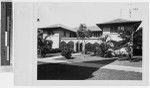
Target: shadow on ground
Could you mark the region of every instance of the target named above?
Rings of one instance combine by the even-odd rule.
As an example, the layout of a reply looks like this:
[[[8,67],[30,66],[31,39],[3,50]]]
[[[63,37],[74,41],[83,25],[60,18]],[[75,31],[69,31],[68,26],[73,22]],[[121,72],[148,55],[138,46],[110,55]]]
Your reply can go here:
[[[96,71],[100,68],[114,61],[114,58],[113,60],[109,60],[95,61],[89,61],[76,64],[59,63],[51,63],[38,65],[38,70],[37,79],[40,80],[82,80],[87,79],[93,77],[92,73]],[[92,66],[93,64],[97,64],[97,66]]]

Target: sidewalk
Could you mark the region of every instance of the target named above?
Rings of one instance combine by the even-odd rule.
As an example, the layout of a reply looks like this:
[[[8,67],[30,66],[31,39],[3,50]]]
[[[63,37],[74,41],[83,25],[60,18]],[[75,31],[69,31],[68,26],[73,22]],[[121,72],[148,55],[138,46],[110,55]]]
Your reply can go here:
[[[142,73],[142,67],[139,67],[127,66],[114,65],[108,64],[110,65],[107,65],[103,67],[102,68],[102,69],[106,69],[119,70],[127,71],[140,72]]]

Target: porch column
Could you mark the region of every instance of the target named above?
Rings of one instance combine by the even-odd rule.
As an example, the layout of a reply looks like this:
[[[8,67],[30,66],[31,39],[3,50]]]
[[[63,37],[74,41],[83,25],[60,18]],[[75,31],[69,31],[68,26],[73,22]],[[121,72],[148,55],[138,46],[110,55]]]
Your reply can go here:
[[[78,42],[78,50],[80,53],[80,42]]]
[[[82,45],[82,51],[86,50],[85,49],[85,42],[83,42]]]

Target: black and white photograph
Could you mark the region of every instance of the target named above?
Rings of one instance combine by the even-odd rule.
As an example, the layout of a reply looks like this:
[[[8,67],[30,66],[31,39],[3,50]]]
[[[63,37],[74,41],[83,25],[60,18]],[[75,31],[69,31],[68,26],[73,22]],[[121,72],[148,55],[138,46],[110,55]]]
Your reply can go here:
[[[36,14],[37,30],[37,80],[142,80],[143,76],[142,68],[143,64],[143,30],[148,30],[144,25],[144,19],[146,9],[149,5],[144,3],[128,2],[83,2],[70,2],[48,3],[41,3],[36,4],[37,12]]]
[[[6,1],[1,1],[0,4],[0,8],[1,6],[0,11],[1,11],[0,18],[0,27],[1,25],[0,32],[0,66],[3,68],[8,67],[12,65],[11,55],[12,49],[11,50],[12,44],[12,18],[13,20],[12,13],[13,15],[12,10],[12,2],[8,1],[10,2]]]

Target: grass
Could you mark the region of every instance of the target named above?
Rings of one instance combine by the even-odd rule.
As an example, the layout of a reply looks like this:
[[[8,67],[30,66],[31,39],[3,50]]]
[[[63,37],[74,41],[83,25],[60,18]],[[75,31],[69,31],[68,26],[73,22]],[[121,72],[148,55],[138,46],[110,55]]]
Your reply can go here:
[[[38,68],[37,72],[38,70],[37,79],[40,80],[83,80],[93,77],[92,73],[96,71],[100,68],[114,61],[115,60],[107,60],[109,61],[104,60],[106,61],[102,60],[104,61],[99,61],[99,63],[98,65],[97,63],[98,61],[95,62],[91,62],[89,61],[85,63],[74,63],[68,64],[70,63],[66,64],[68,63],[50,63],[38,65]]]
[[[69,59],[68,61],[72,62],[70,63],[47,63],[43,64],[43,62],[39,62],[37,73],[37,79],[40,80],[142,80],[142,73],[136,72],[132,72],[116,70],[100,68],[102,67],[109,64],[128,66],[138,67],[142,67],[142,61],[135,62],[131,62],[127,60],[124,60],[120,61],[115,59],[109,58],[104,58],[96,56],[91,56],[85,55],[85,59],[84,60],[82,55],[76,55],[72,57],[75,59]],[[65,60],[67,59],[63,58],[64,57],[56,59],[57,60]]]

